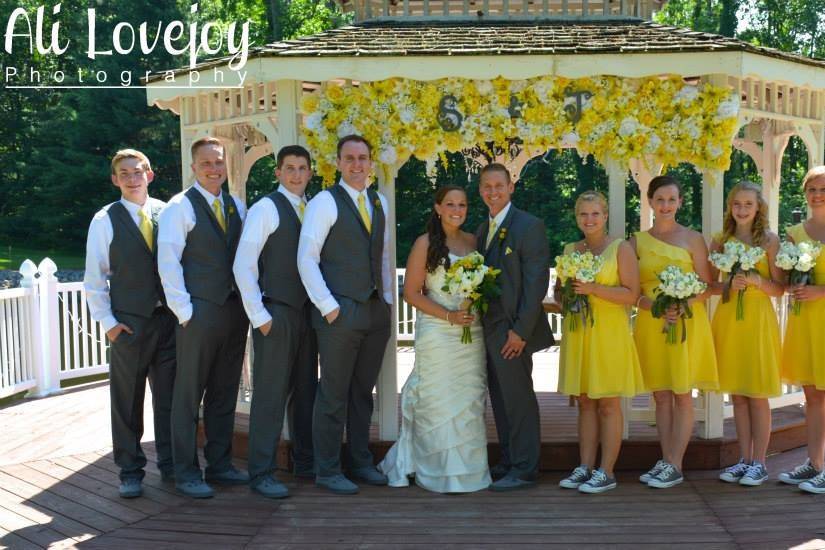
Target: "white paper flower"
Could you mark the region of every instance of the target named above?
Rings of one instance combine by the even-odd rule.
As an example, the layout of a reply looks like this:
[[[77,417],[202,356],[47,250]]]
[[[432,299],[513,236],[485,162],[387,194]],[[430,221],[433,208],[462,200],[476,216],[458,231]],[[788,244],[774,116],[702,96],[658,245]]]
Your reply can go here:
[[[717,109],[717,116],[721,118],[730,118],[738,115],[739,109],[740,108],[739,101],[735,96],[731,96],[731,98],[727,100],[720,103]]]
[[[382,163],[388,165],[394,165],[397,160],[397,152],[395,148],[391,145],[387,144],[382,147],[379,153],[378,160]]]
[[[636,133],[639,128],[639,124],[637,120],[633,117],[627,117],[621,121],[619,131],[619,135],[623,137],[628,137]]]
[[[341,138],[350,135],[358,134],[358,131],[353,124],[349,121],[345,121],[339,125],[337,132],[338,137]]]
[[[323,124],[324,115],[319,112],[314,112],[305,118],[305,126],[309,129],[313,131],[317,131],[322,128]]]
[[[699,95],[699,91],[698,87],[691,85],[685,85],[675,94],[674,98],[678,101],[688,104],[693,102]]]

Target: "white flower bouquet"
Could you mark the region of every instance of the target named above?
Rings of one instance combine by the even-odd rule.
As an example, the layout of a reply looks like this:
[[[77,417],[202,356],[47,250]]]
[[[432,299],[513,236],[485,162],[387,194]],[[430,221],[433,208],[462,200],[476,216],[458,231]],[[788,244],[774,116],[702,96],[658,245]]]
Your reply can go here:
[[[730,298],[731,285],[735,276],[739,273],[747,274],[755,271],[756,265],[765,257],[765,251],[760,247],[747,247],[739,241],[731,240],[725,243],[722,251],[711,253],[709,257],[711,263],[720,271],[727,275],[722,296],[723,303],[727,303]],[[736,320],[744,320],[744,289],[739,289],[737,299]]]
[[[655,289],[656,295],[651,310],[653,317],[658,318],[664,317],[667,311],[672,305],[679,308],[682,325],[682,333],[681,342],[685,342],[687,336],[685,319],[692,318],[692,311],[689,305],[688,300],[706,291],[707,285],[701,281],[695,272],[685,272],[676,266],[670,265],[657,275],[661,284]],[[666,334],[666,343],[671,344],[676,344],[676,327],[675,323],[666,322],[662,332]]]
[[[789,272],[789,284],[793,286],[798,285],[815,285],[813,269],[822,250],[822,244],[805,240],[797,244],[785,240],[781,245],[776,257],[776,266]],[[801,311],[801,301],[792,301],[792,310],[797,316]]]
[[[593,282],[605,262],[601,256],[593,255],[590,251],[582,252],[574,251],[568,254],[555,257],[557,275],[562,283],[561,293],[562,299],[562,314],[568,321],[570,331],[576,330],[578,317],[584,325],[589,319],[591,327],[594,323],[594,319],[588,296],[576,294],[572,283],[577,280],[583,282]]]
[[[490,300],[500,295],[500,290],[496,284],[496,279],[500,271],[485,265],[483,256],[476,251],[450,264],[444,275],[442,291],[469,302],[468,311],[478,315],[483,315],[488,309]],[[466,344],[472,342],[470,327],[464,326],[460,343]]]

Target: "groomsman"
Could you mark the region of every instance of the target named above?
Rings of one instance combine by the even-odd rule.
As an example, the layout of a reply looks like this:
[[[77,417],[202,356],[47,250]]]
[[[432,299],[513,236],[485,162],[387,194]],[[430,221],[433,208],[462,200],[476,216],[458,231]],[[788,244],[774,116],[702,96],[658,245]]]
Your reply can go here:
[[[93,218],[88,233],[84,286],[92,318],[101,323],[110,342],[110,383],[112,438],[115,463],[120,467],[120,497],[133,498],[141,495],[146,458],[139,443],[143,434],[143,412],[146,381],[148,377],[152,392],[157,465],[165,482],[173,479],[173,470],[170,426],[170,414],[175,371],[175,345],[174,318],[166,307],[157,267],[157,217],[165,203],[148,196],[148,186],[154,177],[149,160],[142,152],[132,149],[117,151],[111,163],[111,182],[121,190],[121,199],[101,209]]]
[[[372,394],[390,333],[390,316],[393,286],[389,267],[388,246],[389,234],[384,213],[387,207],[385,199],[367,186],[372,166],[370,144],[360,136],[351,135],[342,138],[337,145],[337,166],[342,176],[338,184],[320,193],[309,203],[301,232],[298,251],[298,270],[309,297],[318,309],[313,311],[312,323],[317,331],[321,373],[313,416],[313,438],[317,485],[339,494],[356,494],[359,487],[343,475],[340,458],[345,422],[352,478],[373,485],[386,485],[388,479],[376,469],[368,447],[370,422],[373,409]]]
[[[225,484],[245,484],[249,482],[248,475],[232,466],[231,455],[235,410],[248,327],[248,321],[238,296],[232,271],[232,267],[241,232],[245,212],[243,202],[221,190],[227,176],[224,148],[219,140],[209,137],[197,140],[191,147],[192,167],[196,180],[193,186],[173,197],[160,216],[158,246],[159,271],[169,306],[177,317],[177,376],[172,406],[172,427],[176,488],[186,495],[196,498],[213,497],[213,490],[203,480],[197,457],[196,439],[199,409],[202,398],[205,435],[206,481]]]
[[[277,190],[258,201],[248,212],[233,268],[244,306],[253,328],[254,361],[253,368],[253,392],[250,419],[248,462],[251,489],[269,498],[282,498],[288,496],[288,488],[274,476],[277,466],[276,454],[286,405],[289,409],[290,433],[296,474],[302,477],[314,476],[312,449],[312,413],[317,383],[317,347],[315,335],[309,324],[310,303],[300,278],[296,262],[299,238],[306,205],[305,189],[312,175],[310,153],[300,145],[283,147],[278,153],[275,174],[279,182]]]

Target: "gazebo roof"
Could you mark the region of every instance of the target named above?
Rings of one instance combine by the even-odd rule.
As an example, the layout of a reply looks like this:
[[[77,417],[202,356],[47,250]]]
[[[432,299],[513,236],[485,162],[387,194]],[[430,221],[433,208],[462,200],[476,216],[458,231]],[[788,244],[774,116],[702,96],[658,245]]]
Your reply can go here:
[[[453,17],[448,19],[373,19],[306,37],[269,44],[251,49],[246,70],[251,81],[262,82],[284,79],[319,81],[341,78],[356,80],[375,80],[398,77],[426,80],[451,76],[482,79],[500,76],[510,79],[521,79],[546,74],[575,78],[597,74],[609,74],[633,78],[672,73],[688,76],[719,73],[741,78],[754,78],[825,89],[825,59],[810,58],[719,35],[688,30],[627,17],[581,18],[482,19]],[[149,101],[191,94],[159,89],[176,85],[164,77],[170,73],[180,77],[190,72],[189,68],[170,71],[159,71],[146,80],[157,93],[149,93]],[[197,71],[227,66],[228,57],[203,61],[193,68]],[[201,84],[215,85],[207,74]]]
[[[597,20],[576,22],[552,20],[538,21],[370,21],[335,29],[316,35],[270,44],[256,50],[250,57],[295,56],[407,56],[430,55],[497,55],[698,52],[734,51],[755,53],[804,64],[825,68],[825,60],[806,57],[770,48],[755,46],[747,42],[719,35],[694,31],[633,19],[619,20]]]

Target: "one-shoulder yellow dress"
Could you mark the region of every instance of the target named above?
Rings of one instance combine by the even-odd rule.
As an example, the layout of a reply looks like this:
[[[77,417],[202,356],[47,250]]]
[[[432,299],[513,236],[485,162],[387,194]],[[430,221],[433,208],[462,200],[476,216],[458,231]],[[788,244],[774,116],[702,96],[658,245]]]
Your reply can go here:
[[[825,325],[825,299],[802,302],[799,316],[789,310],[781,363],[781,374],[784,381],[796,385],[813,385],[819,390],[825,390],[825,334],[822,329]],[[802,223],[788,228],[787,233],[796,243],[807,241],[817,242],[806,233]],[[819,256],[814,267],[814,284],[825,285],[825,252]]]
[[[651,391],[670,390],[678,394],[688,393],[693,389],[714,390],[718,388],[717,367],[710,324],[704,304],[696,301],[692,306],[693,317],[686,320],[687,337],[685,342],[681,341],[682,334],[681,321],[677,325],[677,343],[667,345],[663,331],[664,319],[653,317],[650,311],[639,309],[634,330],[634,335],[645,385]],[[669,265],[675,265],[687,272],[694,271],[692,258],[689,251],[657,239],[646,232],[635,233],[637,255],[639,259],[641,290],[647,298],[655,299],[655,290],[659,284],[657,275]]]
[[[558,392],[578,396],[583,394],[593,399],[622,396],[631,397],[644,392],[643,378],[634,341],[630,332],[629,308],[591,295],[589,299],[593,312],[594,324],[580,322],[573,332],[565,327],[560,349]],[[594,280],[598,284],[617,287],[620,283],[617,255],[622,239],[617,239],[607,246],[601,255],[605,262]],[[565,246],[564,254],[572,253],[574,244]]]
[[[720,391],[755,398],[766,398],[779,395],[781,390],[779,362],[781,353],[780,334],[776,312],[769,296],[758,288],[748,287],[743,296],[744,320],[736,320],[737,291],[731,289],[729,302],[719,301],[712,322],[712,328],[718,367]],[[767,280],[771,278],[767,256],[755,266],[760,275]]]

